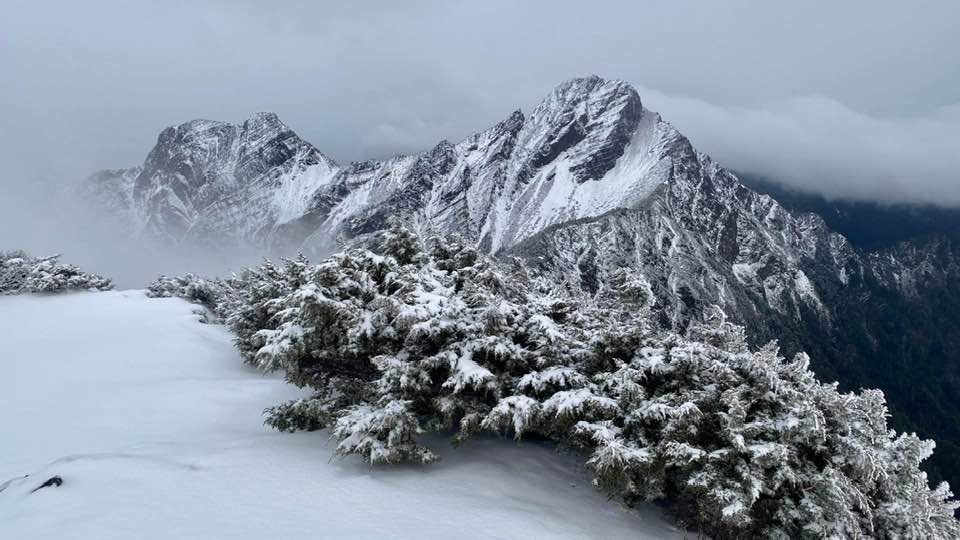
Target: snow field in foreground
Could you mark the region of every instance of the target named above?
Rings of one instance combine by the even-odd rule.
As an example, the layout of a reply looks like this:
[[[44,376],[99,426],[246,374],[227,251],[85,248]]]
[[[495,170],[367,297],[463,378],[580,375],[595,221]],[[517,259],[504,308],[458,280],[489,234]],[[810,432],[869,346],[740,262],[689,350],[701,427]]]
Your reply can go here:
[[[444,439],[430,440],[444,460],[429,466],[371,467],[356,459],[332,459],[326,432],[281,434],[262,425],[262,409],[298,395],[298,391],[275,376],[264,376],[242,364],[225,327],[198,323],[197,307],[178,299],[148,299],[139,291],[0,297],[0,487],[0,539],[259,538],[666,538],[683,536],[652,508],[628,512],[593,489],[577,458],[558,454],[544,445],[481,437],[454,451]],[[56,474],[63,478],[63,486],[29,492]]]

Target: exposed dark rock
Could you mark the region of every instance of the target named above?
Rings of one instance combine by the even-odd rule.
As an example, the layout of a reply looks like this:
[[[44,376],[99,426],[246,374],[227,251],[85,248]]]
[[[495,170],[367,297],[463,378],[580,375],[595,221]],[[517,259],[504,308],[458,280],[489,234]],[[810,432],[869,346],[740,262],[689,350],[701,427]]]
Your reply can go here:
[[[59,476],[53,476],[48,479],[40,485],[33,489],[30,493],[33,493],[45,488],[54,487],[60,487],[63,483],[63,479]]]

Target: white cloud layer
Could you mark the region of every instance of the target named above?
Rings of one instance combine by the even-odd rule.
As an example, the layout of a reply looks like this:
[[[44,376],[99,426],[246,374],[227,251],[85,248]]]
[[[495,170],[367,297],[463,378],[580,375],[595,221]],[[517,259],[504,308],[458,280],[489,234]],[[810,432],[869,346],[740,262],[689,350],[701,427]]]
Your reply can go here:
[[[238,122],[258,111],[272,110],[319,149],[342,161],[429,149],[441,139],[456,140],[504,118],[517,107],[528,110],[558,82],[591,73],[641,84],[644,102],[689,135],[697,146],[732,168],[760,173],[828,196],[960,205],[959,147],[960,45],[956,32],[960,3],[947,0],[900,3],[810,1],[791,4],[742,0],[657,2],[611,1],[473,2],[438,1],[329,3],[300,0],[278,3],[244,1],[86,2],[9,0],[0,19],[0,209],[39,178],[56,183],[78,180],[93,170],[140,164],[163,127],[198,117]]]
[[[820,193],[828,197],[893,202],[925,203],[946,206],[960,206],[960,104],[941,107],[921,116],[879,117],[857,112],[834,100],[820,96],[791,98],[756,107],[722,107],[698,100],[674,97],[650,90],[641,90],[647,105],[657,110],[689,137],[697,148],[712,155],[727,167],[742,171],[760,173],[804,191]]]

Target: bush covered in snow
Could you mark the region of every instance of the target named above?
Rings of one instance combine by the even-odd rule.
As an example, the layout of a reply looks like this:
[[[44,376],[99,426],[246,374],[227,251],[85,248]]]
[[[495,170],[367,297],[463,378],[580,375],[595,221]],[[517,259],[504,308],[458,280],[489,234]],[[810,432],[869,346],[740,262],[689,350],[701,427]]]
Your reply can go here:
[[[59,262],[59,256],[33,257],[22,251],[12,251],[8,252],[0,252],[0,294],[39,293],[53,293],[71,290],[107,290],[112,288],[111,280],[97,275],[83,272],[76,266]]]
[[[206,278],[190,273],[179,276],[161,276],[147,287],[146,293],[147,297],[158,298],[175,297],[182,298],[206,307],[212,315],[212,321],[221,322],[232,305],[230,301],[234,293],[233,278],[227,279],[214,279]]]
[[[301,284],[297,279],[308,265],[306,259],[300,257],[293,260],[284,260],[278,265],[268,260],[261,267],[244,269],[240,274],[225,278],[209,278],[190,273],[179,276],[161,276],[147,287],[146,296],[156,298],[179,297],[206,307],[218,322],[230,322],[238,338],[237,344],[241,351],[249,351],[249,335],[268,325],[273,313],[264,304],[267,300],[282,296]]]
[[[467,246],[433,239],[425,247],[408,231],[397,226],[383,235],[378,254],[365,250],[348,250],[314,266],[301,259],[248,271],[233,279],[221,305],[246,360],[266,370],[283,370],[291,383],[312,389],[312,396],[270,408],[267,422],[280,430],[330,429],[339,455],[357,454],[373,463],[432,462],[437,455],[420,440],[424,432],[450,432],[458,444],[480,431],[546,438],[582,449],[599,488],[627,502],[654,500],[669,504],[682,524],[719,536],[808,537],[960,537],[947,485],[931,490],[918,465],[931,454],[934,443],[888,430],[884,396],[878,391],[845,394],[816,380],[803,353],[786,361],[773,343],[757,351],[748,348],[743,329],[726,322],[720,312],[683,336],[654,328],[648,321],[652,294],[645,280],[625,269],[594,297],[559,288],[532,275],[519,261],[499,265]]]

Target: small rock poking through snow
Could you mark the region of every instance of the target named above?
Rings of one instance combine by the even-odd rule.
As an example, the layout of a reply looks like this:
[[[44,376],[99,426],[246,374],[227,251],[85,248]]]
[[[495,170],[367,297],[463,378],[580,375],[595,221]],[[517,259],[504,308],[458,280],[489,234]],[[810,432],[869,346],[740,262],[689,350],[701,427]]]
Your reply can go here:
[[[62,539],[277,538],[656,538],[683,537],[654,510],[626,511],[591,489],[573,488],[587,479],[576,468],[577,459],[560,455],[542,445],[480,438],[455,451],[443,452],[444,461],[427,467],[370,467],[352,459],[327,461],[332,449],[325,433],[280,434],[261,425],[263,408],[296,396],[297,390],[276,378],[262,376],[243,365],[225,328],[197,323],[196,306],[178,299],[148,299],[139,291],[0,298],[2,341],[0,391],[0,427],[4,434],[0,451],[0,538]],[[36,490],[38,486],[58,476],[63,485]]]

